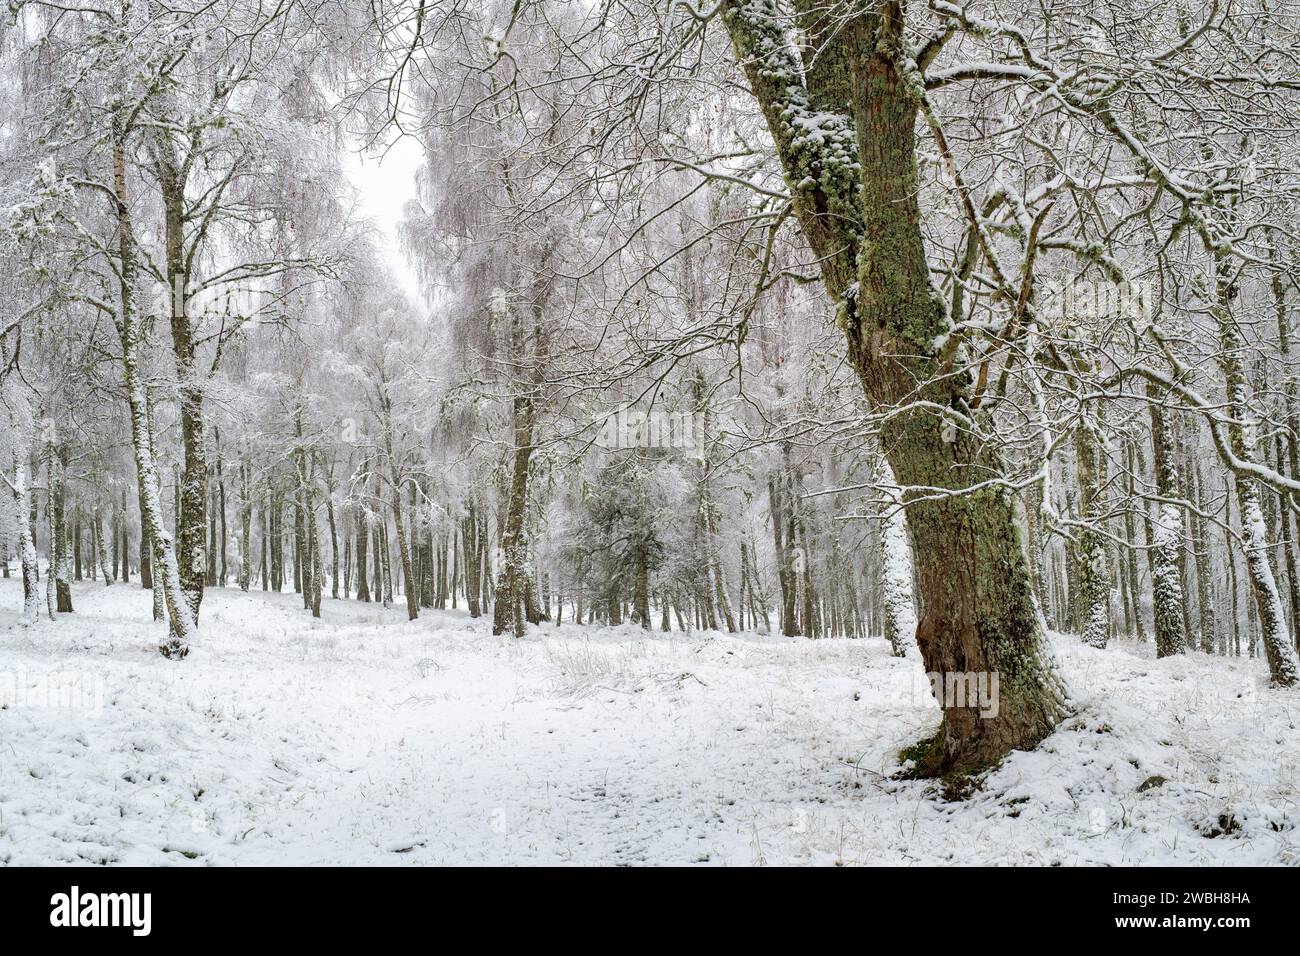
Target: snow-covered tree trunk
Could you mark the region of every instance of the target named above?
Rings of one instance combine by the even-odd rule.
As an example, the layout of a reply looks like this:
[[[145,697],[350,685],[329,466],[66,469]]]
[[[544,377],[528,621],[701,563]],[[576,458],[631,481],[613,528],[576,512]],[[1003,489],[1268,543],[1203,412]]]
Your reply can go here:
[[[1238,473],[1234,475],[1242,532],[1242,543],[1259,622],[1260,634],[1273,683],[1280,686],[1293,686],[1300,682],[1300,663],[1286,621],[1281,598],[1268,555],[1268,532],[1264,519],[1258,483]],[[1244,344],[1230,306],[1235,293],[1229,274],[1228,264],[1216,258],[1215,291],[1210,313],[1219,331],[1225,391],[1227,396],[1228,438],[1233,455],[1242,462],[1254,463],[1256,451],[1255,429],[1248,403],[1247,382],[1242,356]]]
[[[634,609],[637,622],[642,629],[649,630],[653,627],[650,615],[649,592],[649,573],[644,554],[638,554],[635,569],[634,594]]]
[[[369,580],[369,541],[370,533],[368,504],[365,499],[366,479],[363,471],[361,482],[362,498],[356,507],[355,528],[356,539],[355,558],[357,569],[357,580],[356,597],[358,601],[369,603],[371,599]]]
[[[787,491],[789,483],[788,444],[783,446],[782,465],[768,480],[769,505],[772,524],[780,598],[780,619],[781,633],[786,636],[794,636],[798,631],[796,620],[796,581],[794,565],[793,525],[792,506]]]
[[[523,590],[526,586],[528,547],[525,522],[528,493],[528,470],[533,447],[533,410],[531,400],[523,395],[515,398],[513,405],[515,442],[510,464],[509,479],[506,485],[505,518],[501,542],[501,559],[498,574],[493,612],[493,635],[500,635],[510,627],[518,638],[524,636]]]
[[[309,590],[312,617],[320,618],[323,587],[323,566],[321,525],[315,490],[319,469],[315,454],[311,454],[311,471],[305,495],[308,548],[309,573],[310,577]]]
[[[280,491],[274,486],[268,494],[269,564],[271,589],[278,593],[282,590],[284,570],[282,520],[283,504]]]
[[[153,620],[161,622],[167,619],[164,575],[160,570],[151,576],[152,616]],[[158,461],[156,433],[154,421],[153,402],[147,388],[144,392],[146,435],[150,454],[154,462]],[[151,567],[153,556],[159,550],[155,547],[150,529],[152,525],[145,511],[145,498],[143,485],[137,482],[140,506],[142,533],[142,549],[147,547],[150,553]]]
[[[331,550],[332,571],[331,578],[331,597],[335,599],[339,598],[340,558],[338,544],[338,536],[334,504],[333,482],[331,478],[330,486],[326,488],[326,504]]]
[[[40,622],[40,594],[38,578],[38,557],[29,521],[31,492],[28,474],[28,460],[32,430],[30,407],[25,398],[17,394],[17,386],[4,381],[3,399],[8,412],[11,447],[12,480],[7,479],[12,497],[14,524],[18,535],[17,550],[21,565],[24,598],[23,607],[23,619],[29,626]]]
[[[458,600],[463,578],[463,566],[461,550],[458,545],[458,537],[453,523],[451,531],[444,536],[450,548],[451,554],[451,569],[450,592],[451,608],[454,610],[458,608]],[[544,592],[546,596],[545,614],[549,619],[550,613],[550,602],[549,579],[544,582]]]
[[[386,520],[381,520],[377,528],[379,539],[377,553],[380,564],[379,570],[381,577],[383,604],[385,608],[392,607],[394,592],[391,546],[388,536],[388,526]]]
[[[56,610],[61,613],[69,613],[73,611],[71,591],[71,571],[65,513],[67,449],[65,444],[50,443],[47,447],[47,507],[49,514],[49,541],[50,559],[49,576],[54,585]]]
[[[1075,429],[1075,443],[1077,474],[1080,491],[1080,519],[1082,523],[1077,535],[1077,565],[1078,571],[1077,592],[1082,620],[1081,636],[1085,643],[1103,649],[1108,641],[1110,629],[1109,612],[1110,578],[1104,537],[1098,523],[1104,510],[1103,490],[1105,482],[1104,465],[1098,433],[1093,423],[1085,421]]]
[[[304,453],[301,447],[294,452],[294,464],[296,471],[296,484],[293,498],[294,502],[294,578],[295,590],[302,598],[304,609],[310,609],[310,560],[308,556],[308,531],[306,519],[307,498],[309,494]],[[300,445],[303,435],[300,417],[296,424],[296,432]]]
[[[106,586],[110,586],[113,582],[113,575],[110,567],[107,546],[105,538],[102,509],[97,499],[92,516],[95,542],[96,555],[101,575]]]
[[[124,318],[122,339],[124,376],[126,380],[131,417],[133,445],[138,475],[142,487],[149,535],[154,551],[154,575],[159,584],[169,621],[169,635],[159,648],[163,656],[176,660],[182,659],[189,653],[190,645],[197,633],[195,621],[182,585],[171,534],[164,520],[155,459],[148,438],[144,392],[137,363],[138,333],[131,318]],[[124,296],[124,312],[133,307],[129,298]]]
[[[241,461],[239,470],[240,480],[240,563],[238,573],[238,585],[242,591],[248,592],[251,584],[251,533],[253,504],[251,492],[251,467],[247,461]]]
[[[1137,524],[1132,511],[1138,499],[1136,494],[1137,454],[1134,443],[1130,441],[1125,443],[1126,490],[1130,503],[1124,513],[1124,529],[1125,539],[1135,549],[1138,543]],[[1142,611],[1140,580],[1138,566],[1138,552],[1130,549],[1126,564],[1128,587],[1132,609],[1132,618],[1133,632],[1139,642],[1145,642],[1146,636]]]
[[[130,583],[130,538],[127,505],[126,489],[122,488],[120,498],[120,512],[121,517],[120,526],[120,580],[124,583]]]
[[[149,540],[146,526],[142,516],[140,527],[140,562],[139,569],[142,589],[152,591],[154,587],[152,568],[152,546]],[[143,504],[139,503],[140,513],[143,517]]]
[[[1294,494],[1280,494],[1278,504],[1280,511],[1277,545],[1287,581],[1287,601],[1291,631],[1300,651],[1300,578],[1298,574],[1295,553],[1296,530],[1295,499]],[[1275,464],[1278,472],[1294,478],[1295,470],[1289,467],[1284,438],[1280,432],[1275,437]],[[1226,644],[1226,633],[1222,639]]]
[[[1200,649],[1206,653],[1214,653],[1217,640],[1217,621],[1214,604],[1214,587],[1212,579],[1208,537],[1205,530],[1205,520],[1199,512],[1205,509],[1209,501],[1199,469],[1194,462],[1190,461],[1186,464],[1189,479],[1190,499],[1195,510],[1191,515],[1191,540],[1197,576],[1197,600],[1199,611],[1201,636]]]
[[[207,449],[203,414],[204,382],[197,360],[194,318],[188,314],[193,306],[188,301],[191,272],[195,258],[186,254],[186,229],[191,227],[186,215],[185,166],[174,157],[168,136],[155,136],[153,170],[158,182],[163,214],[163,233],[166,273],[171,306],[169,321],[178,384],[179,417],[183,451],[176,552],[182,587],[193,620],[197,626],[204,591],[207,559],[208,472]]]
[[[343,552],[342,589],[342,596],[345,600],[350,597],[353,557],[353,536],[346,526],[346,512],[344,519]]]
[[[880,543],[882,559],[881,580],[885,635],[889,641],[893,657],[905,657],[916,645],[917,618],[913,599],[913,569],[905,512],[895,490],[894,478],[886,461],[882,457],[876,469],[876,485],[888,498],[880,520]]]
[[[160,485],[152,442],[149,405],[139,364],[141,330],[136,313],[135,290],[137,271],[135,241],[130,216],[126,180],[126,133],[122,118],[114,117],[112,125],[114,208],[116,219],[119,278],[119,308],[117,326],[122,352],[122,363],[130,416],[133,449],[149,533],[154,549],[154,573],[161,576],[169,623],[169,634],[159,648],[163,656],[176,661],[185,657],[197,632],[196,620],[182,586],[180,571],[170,532],[164,522]]]
[[[768,595],[767,586],[759,574],[755,543],[752,534],[747,543],[741,542],[741,560],[749,565],[749,581],[751,605],[751,614],[756,606],[763,619],[764,632],[770,634],[772,629],[768,603]]]
[[[801,629],[806,636],[815,638],[821,636],[821,625],[819,609],[819,595],[814,585],[813,572],[813,557],[815,553],[807,534],[807,524],[805,515],[800,511],[797,526],[800,545],[796,552],[801,558],[801,569],[803,601],[801,618],[803,623]]]
[[[1047,564],[1047,544],[1043,530],[1042,499],[1042,487],[1040,483],[1028,490],[1029,501],[1024,504],[1027,549],[1035,594],[1044,615],[1051,616],[1053,609],[1053,604],[1051,600],[1050,577]]]
[[[1284,273],[1274,239],[1271,257],[1274,267],[1270,285],[1273,297],[1278,331],[1278,352],[1284,378],[1283,397],[1283,411],[1288,433],[1285,437],[1280,431],[1277,436],[1279,467],[1284,460],[1291,479],[1300,478],[1300,398],[1297,394],[1297,377],[1291,363],[1291,319],[1285,292]],[[1300,573],[1297,569],[1296,551],[1300,546],[1300,520],[1295,511],[1300,500],[1294,492],[1283,499],[1284,526],[1284,547],[1290,595],[1292,631],[1300,648]]]
[[[15,451],[14,458],[15,479],[13,493],[16,508],[20,517],[17,525],[19,537],[18,546],[21,560],[24,594],[24,620],[30,625],[40,621],[40,601],[38,556],[28,523],[24,518],[30,493],[27,475],[26,460]]]
[[[382,392],[380,408],[383,419],[382,424],[385,443],[385,450],[389,466],[395,530],[397,536],[404,594],[409,620],[417,619],[419,611],[419,585],[413,570],[411,547],[404,518],[401,493],[403,482],[394,448],[393,435],[392,407],[386,392]],[[386,597],[391,593],[386,583]]]
[[[467,606],[471,619],[481,616],[480,590],[481,568],[479,538],[481,533],[475,499],[471,496],[467,501],[465,517],[461,521],[461,534],[465,568],[464,573]]]
[[[712,463],[706,459],[702,464],[700,489],[701,527],[708,563],[712,589],[728,633],[735,633],[737,629],[726,584],[720,548],[717,542],[718,523],[710,480]]]
[[[47,497],[47,504],[46,508],[48,549],[47,560],[47,571],[45,583],[45,604],[47,613],[50,620],[56,620],[55,578],[54,571],[53,550],[54,540],[52,514]]]
[[[1151,426],[1155,488],[1158,501],[1152,523],[1152,561],[1151,566],[1155,644],[1158,658],[1184,652],[1186,648],[1186,635],[1183,622],[1184,600],[1180,562],[1182,538],[1182,511],[1175,502],[1179,495],[1179,478],[1174,451],[1175,443],[1171,425],[1161,405],[1161,397],[1153,386],[1148,386],[1148,404]]]

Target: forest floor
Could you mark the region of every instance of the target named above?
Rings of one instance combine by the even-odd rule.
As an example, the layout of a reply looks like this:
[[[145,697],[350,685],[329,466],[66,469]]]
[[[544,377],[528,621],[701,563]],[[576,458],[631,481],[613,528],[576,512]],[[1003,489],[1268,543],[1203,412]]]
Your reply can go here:
[[[160,628],[149,620],[149,596],[137,586],[76,585],[76,614],[29,629],[20,624],[21,583],[10,578],[0,590],[0,864],[1033,864],[1299,864],[1300,694],[1267,689],[1263,661],[1190,655],[1156,662],[1150,644],[1121,643],[1099,652],[1063,635],[1052,640],[1080,711],[1036,751],[1014,754],[965,799],[950,801],[936,783],[894,780],[899,749],[934,731],[939,717],[919,662],[890,658],[883,640],[820,640],[544,625],[521,640],[491,637],[488,624],[461,611],[430,612],[408,623],[403,609],[325,599],[322,620],[311,620],[297,596],[212,588],[205,599],[201,636],[188,659],[174,664],[156,654]]]

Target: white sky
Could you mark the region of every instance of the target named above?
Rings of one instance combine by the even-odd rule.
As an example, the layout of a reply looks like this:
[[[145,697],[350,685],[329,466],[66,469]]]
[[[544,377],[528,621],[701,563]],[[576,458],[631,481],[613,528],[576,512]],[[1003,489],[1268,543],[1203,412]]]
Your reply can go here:
[[[377,230],[379,247],[389,268],[402,289],[415,305],[421,302],[416,274],[400,250],[397,238],[397,228],[402,216],[402,206],[415,195],[414,174],[423,158],[419,144],[412,138],[404,138],[396,142],[383,156],[366,156],[350,150],[345,162],[345,171],[360,192],[360,212],[372,220]]]

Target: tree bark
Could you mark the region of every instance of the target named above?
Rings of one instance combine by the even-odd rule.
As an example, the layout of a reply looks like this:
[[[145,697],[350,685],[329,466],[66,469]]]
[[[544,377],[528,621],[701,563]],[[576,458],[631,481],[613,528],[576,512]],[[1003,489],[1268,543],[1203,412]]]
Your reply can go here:
[[[1184,621],[1184,597],[1181,568],[1182,514],[1175,501],[1179,498],[1179,476],[1174,454],[1175,444],[1171,425],[1161,403],[1161,397],[1153,385],[1148,385],[1147,393],[1152,437],[1155,490],[1159,500],[1152,528],[1152,582],[1154,627],[1157,658],[1185,652],[1187,639]]]
[[[355,557],[357,568],[357,579],[356,600],[367,603],[371,601],[368,570],[368,548],[370,531],[368,517],[368,506],[365,500],[366,479],[363,472],[362,481],[362,498],[356,510],[356,536]]]
[[[1214,591],[1210,568],[1210,557],[1204,519],[1196,512],[1203,511],[1209,499],[1203,488],[1203,479],[1197,466],[1189,461],[1187,465],[1192,504],[1196,510],[1191,515],[1191,527],[1192,545],[1197,576],[1197,594],[1201,637],[1200,648],[1204,653],[1215,653],[1217,638],[1217,624],[1214,603]]]
[[[787,530],[793,523],[788,519],[785,498],[786,479],[784,470],[770,476],[768,481],[769,505],[773,529],[774,547],[776,555],[778,582],[781,594],[780,617],[781,633],[785,636],[794,636],[798,631],[795,619],[795,607],[796,591],[792,552],[793,546]]]
[[[1277,584],[1269,561],[1267,532],[1260,500],[1260,488],[1255,480],[1234,473],[1233,478],[1237,495],[1248,578],[1254,595],[1260,630],[1272,682],[1279,686],[1293,686],[1300,682],[1300,662],[1287,625]],[[1220,333],[1220,362],[1223,368],[1225,392],[1227,396],[1228,438],[1233,455],[1241,461],[1254,462],[1256,452],[1255,432],[1247,402],[1247,383],[1242,358],[1244,344],[1229,305],[1236,293],[1229,276],[1229,266],[1220,260],[1216,262],[1216,293],[1211,311]]]
[[[70,566],[66,516],[66,472],[68,461],[67,444],[51,445],[48,449],[47,469],[50,536],[50,576],[54,580],[57,612],[70,614],[73,610],[71,592],[71,570]]]
[[[112,126],[114,209],[116,215],[119,274],[119,312],[116,322],[122,350],[123,371],[130,413],[133,448],[150,537],[154,550],[154,574],[162,576],[164,597],[169,619],[169,634],[159,648],[164,657],[175,660],[184,659],[197,630],[197,615],[190,605],[171,535],[164,522],[160,487],[149,419],[149,407],[145,388],[139,372],[138,355],[141,332],[136,315],[134,298],[137,269],[134,238],[130,218],[126,186],[125,132],[121,118],[115,116]]]
[[[493,635],[500,635],[510,628],[517,637],[523,637],[525,620],[522,607],[527,578],[528,546],[525,523],[528,493],[528,470],[533,447],[533,412],[531,399],[525,396],[517,396],[513,404],[515,442],[511,462],[510,480],[507,488],[505,521],[501,542],[501,560],[498,572],[493,619]]]
[[[1108,642],[1110,629],[1109,614],[1110,579],[1103,534],[1098,524],[1104,509],[1103,489],[1105,482],[1104,467],[1099,435],[1093,423],[1083,422],[1075,429],[1075,445],[1078,479],[1080,490],[1080,515],[1083,526],[1078,530],[1076,559],[1079,572],[1077,591],[1082,621],[1082,640],[1093,647],[1104,648]]]
[[[952,330],[948,315],[933,293],[921,230],[915,155],[920,83],[905,47],[902,4],[888,0],[868,13],[835,20],[833,32],[809,27],[816,59],[803,65],[774,1],[725,0],[724,17],[739,61],[771,131],[802,230],[816,256],[847,341],[849,359],[871,404],[878,408],[902,409],[919,398],[928,404],[893,414],[882,427],[881,444],[900,484],[942,490],[939,494],[905,494],[922,604],[917,639],[928,672],[998,674],[999,702],[996,713],[984,719],[977,708],[947,703],[937,737],[912,752],[918,773],[969,772],[991,765],[1014,749],[1036,746],[1069,711],[1066,691],[1049,653],[1010,491],[992,484],[963,494],[946,494],[1005,473],[996,452],[969,428],[973,383],[940,346]],[[952,410],[941,418],[933,408]]]
[[[160,153],[155,164],[163,207],[166,276],[173,303],[169,322],[178,384],[178,400],[183,453],[176,551],[182,589],[193,620],[197,626],[205,586],[207,521],[208,468],[203,409],[203,387],[197,361],[193,322],[186,313],[189,269],[185,254],[185,195],[178,164],[168,155]]]
[[[917,619],[912,597],[912,567],[905,514],[895,496],[889,495],[896,500],[889,501],[880,522],[880,544],[882,552],[882,584],[885,633],[894,657],[906,657],[909,649],[915,646]],[[877,487],[883,490],[895,483],[886,463],[881,459],[877,472]]]
[[[251,466],[245,461],[241,461],[239,469],[240,487],[240,564],[238,574],[238,585],[242,591],[248,592],[251,584],[251,539],[252,511],[253,505],[251,495]]]
[[[470,617],[477,618],[481,615],[480,590],[481,569],[479,536],[480,530],[475,500],[470,498],[467,505],[467,514],[462,520],[462,549],[464,556],[466,601]]]
[[[404,520],[401,491],[403,482],[395,454],[392,435],[392,405],[386,391],[381,391],[380,399],[386,455],[388,461],[392,486],[391,499],[400,558],[403,588],[409,621],[417,619],[419,608],[419,582],[413,573],[411,547]],[[386,583],[385,598],[391,598],[391,586]]]
[[[1140,582],[1137,553],[1132,549],[1137,540],[1136,524],[1132,511],[1136,501],[1136,470],[1138,466],[1135,446],[1131,441],[1125,444],[1126,458],[1125,462],[1128,501],[1124,518],[1124,527],[1125,537],[1130,546],[1127,563],[1128,588],[1132,607],[1132,629],[1139,642],[1145,642],[1145,630],[1142,612]]]

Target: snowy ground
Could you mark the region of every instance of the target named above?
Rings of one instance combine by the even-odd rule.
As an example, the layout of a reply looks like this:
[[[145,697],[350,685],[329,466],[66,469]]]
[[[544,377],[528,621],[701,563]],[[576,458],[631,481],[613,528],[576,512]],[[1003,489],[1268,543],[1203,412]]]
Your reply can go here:
[[[1261,661],[1225,661],[1198,655],[1156,663],[1149,646],[1123,645],[1098,653],[1065,636],[1054,642],[1081,711],[1036,752],[1015,754],[967,800],[948,801],[934,784],[892,780],[898,749],[934,730],[938,715],[918,663],[888,658],[884,642],[645,634],[636,629],[540,628],[521,641],[497,637],[462,612],[428,613],[408,624],[401,610],[326,599],[322,622],[305,615],[296,596],[211,590],[205,600],[202,636],[189,660],[172,664],[156,654],[158,627],[147,621],[149,598],[135,586],[76,585],[77,614],[30,630],[19,625],[20,581],[0,587],[0,863],[241,864],[1065,864],[1297,864],[1300,694],[1266,689]]]

